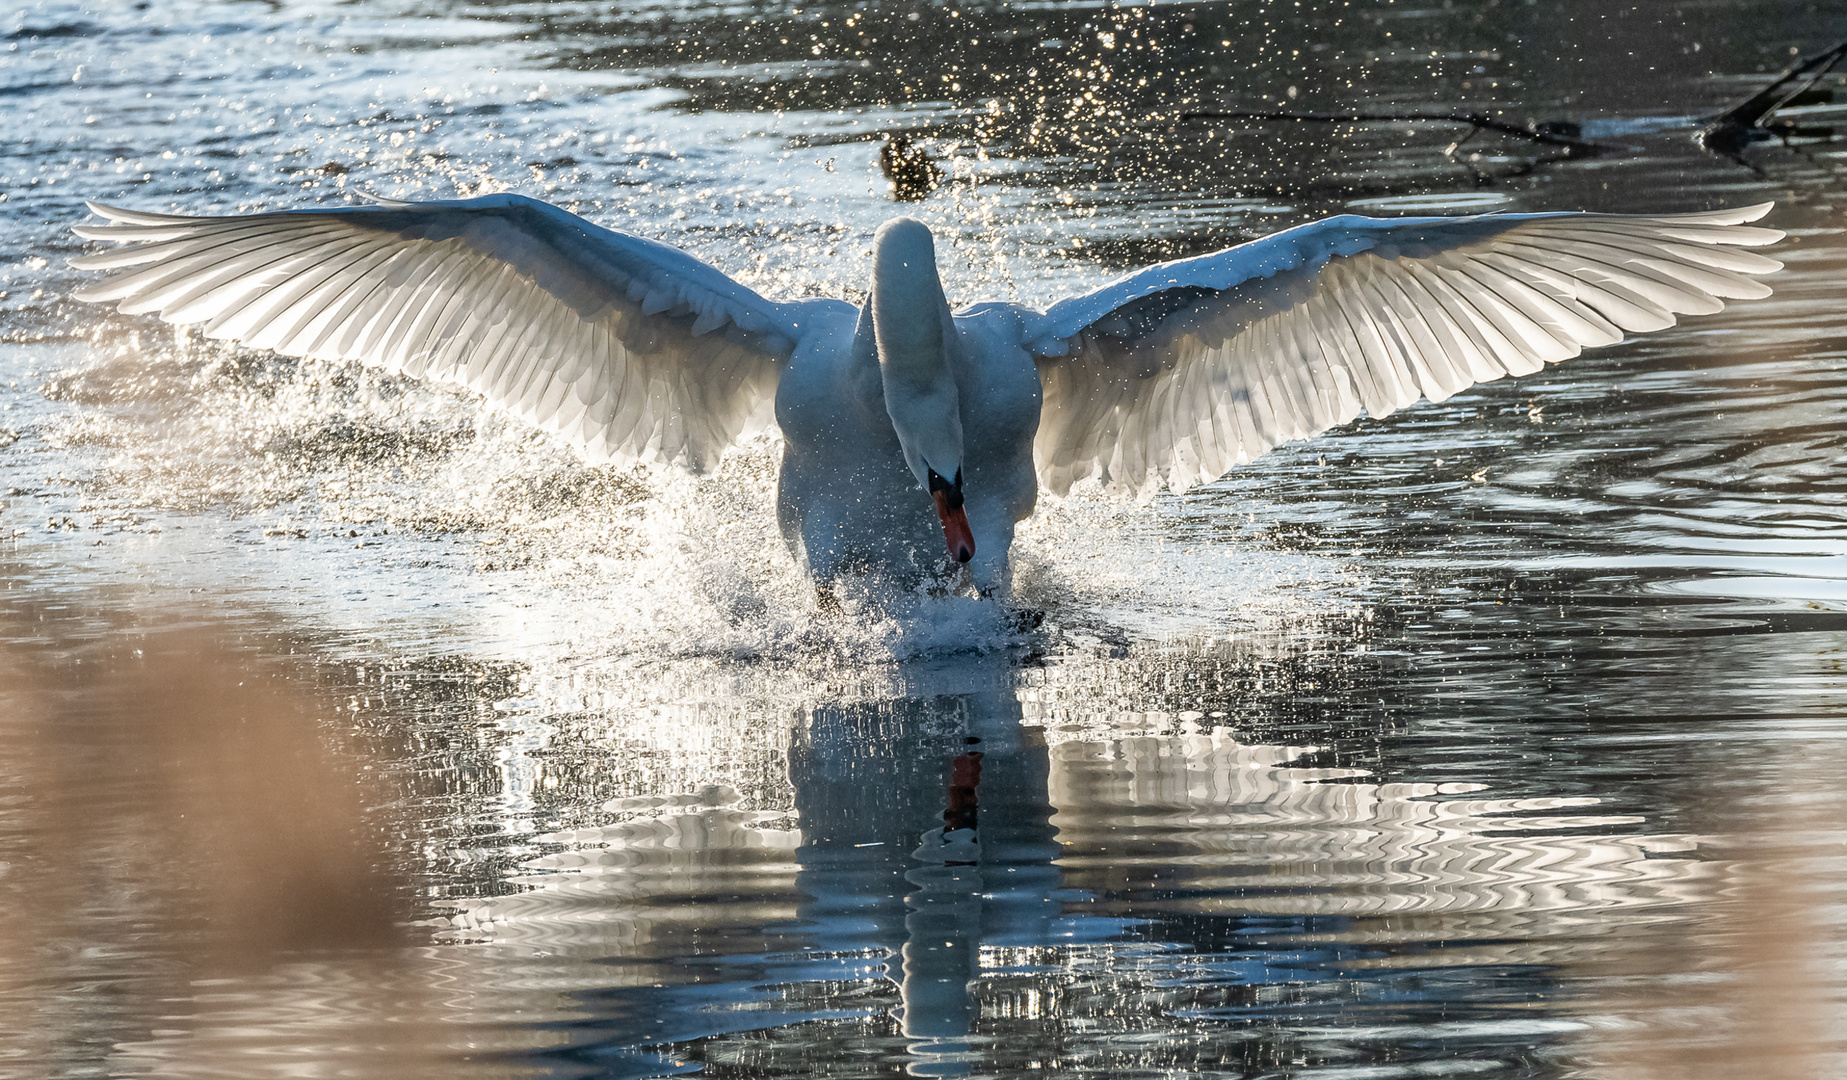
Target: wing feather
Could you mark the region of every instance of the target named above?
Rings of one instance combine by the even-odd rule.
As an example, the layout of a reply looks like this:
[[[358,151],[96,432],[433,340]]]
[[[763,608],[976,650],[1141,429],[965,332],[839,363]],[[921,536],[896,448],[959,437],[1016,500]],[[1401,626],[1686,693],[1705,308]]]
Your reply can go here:
[[[303,333],[313,331],[313,339],[301,354],[315,359],[337,360],[345,357],[335,345],[353,311],[359,307],[377,284],[372,276],[401,252],[397,245],[381,241],[374,249],[338,278],[331,280],[323,307]]]
[[[1782,268],[1778,261],[1744,249],[1781,240],[1780,231],[1749,225],[1771,209],[1765,205],[1683,215],[1527,214],[1456,218],[1331,218],[1208,256],[1151,267],[1024,320],[1023,341],[1039,358],[1044,404],[1034,450],[1043,486],[1061,495],[1075,482],[1096,477],[1107,489],[1147,497],[1163,485],[1177,491],[1214,478],[1285,440],[1307,437],[1366,412],[1381,417],[1423,398],[1440,401],[1475,383],[1524,374],[1636,333],[1665,329],[1681,315],[1719,312],[1726,300],[1762,297],[1771,290],[1756,277]]]
[[[566,435],[599,459],[664,461],[703,471],[739,436],[766,425],[779,370],[821,307],[841,307],[837,300],[774,304],[710,267],[666,245],[604,229],[536,200],[503,194],[479,199],[200,218],[91,205],[102,223],[76,226],[78,236],[125,245],[73,259],[73,265],[111,275],[77,292],[80,299],[111,303],[124,313],[152,312],[173,323],[202,323],[205,334],[291,355],[360,362],[469,387],[497,406]]]
[[[1406,268],[1441,311],[1445,331],[1448,336],[1445,344],[1458,358],[1461,366],[1471,374],[1473,381],[1493,379],[1508,373],[1506,365],[1497,357],[1493,346],[1482,333],[1479,326],[1480,315],[1455,289],[1435,265],[1408,263]]]
[[[1327,302],[1339,319],[1329,318],[1337,335],[1343,328],[1351,340],[1341,339],[1341,353],[1358,386],[1361,400],[1381,403],[1381,407],[1391,411],[1416,398],[1406,384],[1403,373],[1394,361],[1385,339],[1356,286],[1352,267],[1342,262],[1328,266],[1329,288],[1317,294]]]
[[[238,324],[230,332],[254,348],[282,351],[282,344],[292,339],[306,324],[317,310],[313,300],[327,280],[360,259],[376,245],[364,237],[352,237],[331,243],[302,260],[298,268],[285,283],[272,289],[262,301],[247,308],[248,324]]]

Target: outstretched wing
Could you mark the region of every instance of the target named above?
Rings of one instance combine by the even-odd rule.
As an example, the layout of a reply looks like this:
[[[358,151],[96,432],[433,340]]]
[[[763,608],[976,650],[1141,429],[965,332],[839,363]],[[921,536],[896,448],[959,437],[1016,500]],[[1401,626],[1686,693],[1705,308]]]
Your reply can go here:
[[[127,242],[125,248],[73,259],[77,268],[120,272],[77,293],[79,299],[114,303],[125,313],[155,312],[170,323],[203,323],[205,335],[291,355],[362,362],[470,387],[494,404],[579,443],[594,460],[669,462],[701,472],[738,438],[768,425],[781,361],[787,359],[818,301],[775,304],[677,249],[594,225],[559,208],[514,194],[471,199],[208,218],[155,214],[90,204],[109,223],[75,228],[85,238]]]
[[[1737,248],[1773,243],[1782,232],[1744,225],[1771,209],[1767,204],[1734,210],[1658,217],[1571,213],[1404,219],[1333,217],[1213,254],[1150,267],[1084,296],[1063,300],[1027,325],[1027,346],[1038,356],[1044,403],[1034,451],[1042,485],[1060,495],[1081,479],[1099,478],[1108,489],[1149,497],[1164,484],[1176,491],[1212,480],[1283,441],[1308,437],[1367,412],[1381,417],[1424,397],[1438,402],[1477,382],[1530,373],[1592,347],[1673,325],[1677,314],[1718,312],[1724,299],[1765,297],[1771,289],[1748,276],[1776,271],[1781,263]]]

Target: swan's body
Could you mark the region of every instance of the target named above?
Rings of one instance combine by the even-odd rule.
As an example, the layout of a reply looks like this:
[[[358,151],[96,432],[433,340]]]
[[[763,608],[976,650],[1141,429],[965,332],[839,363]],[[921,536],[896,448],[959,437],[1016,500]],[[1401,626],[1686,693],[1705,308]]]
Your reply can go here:
[[[284,354],[360,361],[469,386],[496,404],[577,442],[592,459],[710,468],[729,445],[775,421],[784,435],[777,508],[785,537],[819,583],[862,569],[910,577],[964,561],[981,589],[1004,589],[1014,525],[1032,512],[1040,486],[1060,495],[1081,479],[1142,497],[1211,480],[1282,441],[1307,437],[1368,411],[1374,416],[1620,340],[1770,289],[1752,278],[1781,264],[1739,249],[1779,240],[1778,231],[1746,226],[1770,206],[1662,217],[1573,214],[1398,219],[1330,218],[1206,256],[1151,267],[1041,312],[1013,304],[981,304],[953,315],[939,283],[930,231],[915,221],[888,222],[876,238],[871,296],[863,309],[835,299],[774,303],[674,248],[599,227],[543,202],[503,195],[463,201],[200,219],[92,206],[110,224],[77,228],[82,236],[134,243],[74,261],[83,268],[125,271],[78,294]]]
[[[906,578],[926,572],[942,561],[945,537],[926,490],[907,464],[887,406],[873,334],[858,334],[858,312],[841,314],[836,330],[794,353],[776,394],[776,415],[784,443],[778,490],[778,516],[785,537],[818,582],[828,582],[843,572],[874,568]],[[1017,522],[1032,514],[1038,487],[1032,464],[1032,442],[1040,417],[1039,382],[1031,355],[1013,339],[1015,315],[1003,307],[993,307],[954,319],[955,336],[946,362],[958,396],[966,517],[974,545],[969,568],[979,588],[1005,586],[1008,552]]]

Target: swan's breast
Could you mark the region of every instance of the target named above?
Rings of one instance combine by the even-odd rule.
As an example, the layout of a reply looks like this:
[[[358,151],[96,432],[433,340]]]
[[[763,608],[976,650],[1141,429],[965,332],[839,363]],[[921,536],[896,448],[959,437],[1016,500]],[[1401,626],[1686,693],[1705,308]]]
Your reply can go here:
[[[1041,385],[1034,360],[1021,343],[1021,312],[1009,306],[987,305],[955,318],[961,355],[956,372],[965,428],[976,427],[981,433],[969,432],[969,442],[983,442],[995,447],[1019,445],[1022,439],[1028,447],[1037,429],[1042,402]]]
[[[965,441],[965,458],[970,470],[966,494],[971,501],[992,499],[1005,506],[1011,521],[1029,517],[1036,503],[1037,485],[1032,446],[1040,420],[1042,393],[1036,364],[1022,344],[1021,312],[1012,306],[993,305],[956,317],[958,352],[956,370]]]
[[[857,313],[850,309],[840,314],[829,313],[825,322],[813,328],[787,363],[779,381],[775,404],[776,417],[787,444],[799,449],[848,443],[866,438],[870,418],[884,419],[877,360],[869,351],[856,348]],[[883,424],[889,437],[889,421]]]

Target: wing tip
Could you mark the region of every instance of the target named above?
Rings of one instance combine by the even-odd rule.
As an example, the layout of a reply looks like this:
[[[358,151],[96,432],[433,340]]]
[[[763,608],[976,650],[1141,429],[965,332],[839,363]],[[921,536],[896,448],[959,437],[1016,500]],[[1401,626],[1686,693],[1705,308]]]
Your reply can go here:
[[[116,227],[111,225],[96,225],[80,224],[71,227],[71,232],[82,240],[105,241],[118,239]],[[96,267],[78,266],[83,269],[96,269]],[[74,260],[72,265],[78,265]]]
[[[71,232],[83,240],[102,240],[110,238],[116,224],[123,223],[125,211],[111,205],[92,200],[85,200],[84,205],[93,217],[102,219],[104,224],[99,225],[86,222],[71,225]]]
[[[1737,223],[1744,223],[1756,221],[1767,215],[1776,205],[1775,200],[1771,200],[1738,208],[1734,212],[1737,216]]]
[[[135,210],[87,199],[84,206],[94,215],[114,224],[128,224],[159,225],[196,220],[187,216]]]
[[[1761,220],[1775,208],[1777,202],[1770,200],[1725,211],[1716,212],[1715,216],[1724,215],[1718,223],[1736,227],[1732,231],[1736,235],[1729,235],[1721,242],[1737,246],[1762,246],[1779,242],[1787,236],[1786,230],[1766,226],[1742,227]]]
[[[1773,200],[1736,207],[1724,207],[1712,210],[1656,215],[1639,215],[1646,217],[1714,225],[1740,225],[1759,220],[1766,216],[1777,204]]]

